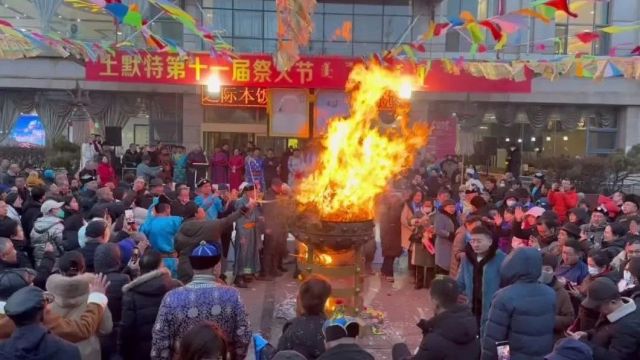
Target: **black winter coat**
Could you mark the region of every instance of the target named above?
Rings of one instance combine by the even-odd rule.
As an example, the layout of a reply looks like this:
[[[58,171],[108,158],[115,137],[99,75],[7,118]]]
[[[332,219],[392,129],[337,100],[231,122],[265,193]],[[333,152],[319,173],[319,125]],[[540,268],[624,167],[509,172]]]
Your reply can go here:
[[[77,212],[69,214],[64,220],[63,223],[64,224],[63,239],[64,251],[70,251],[78,249],[80,246],[78,240],[78,232],[84,225],[84,221],[81,213]]]
[[[84,247],[78,249],[82,254],[85,260],[85,272],[91,272],[91,273],[95,272],[94,263],[94,259],[96,250],[100,243],[95,241],[87,241]]]
[[[318,358],[318,360],[374,360],[374,357],[357,344],[341,344],[333,347],[327,350],[323,355]]]
[[[594,352],[594,360],[635,360],[640,359],[640,311],[635,303],[631,300],[627,298],[623,298],[624,303],[623,307],[607,317],[602,317],[596,325],[595,329],[589,332],[589,339],[588,343],[592,348]]]
[[[378,213],[378,217],[380,226],[380,235],[382,255],[384,257],[399,257],[402,253],[402,240],[401,236],[402,232],[401,219],[404,203],[401,201],[389,200],[380,205]]]
[[[0,342],[0,359],[7,360],[21,360],[25,359],[36,360],[81,360],[80,352],[76,346],[52,334],[41,324],[35,324],[17,328],[8,340]]]
[[[122,288],[123,292],[120,334],[121,354],[125,360],[141,360],[150,358],[152,334],[152,329],[155,322],[159,307],[165,294],[171,290],[182,285],[179,281],[172,279],[170,273],[167,269],[162,269],[143,274]]]
[[[35,202],[30,200],[23,206],[23,213],[21,217],[21,223],[24,233],[26,241],[30,239],[30,235],[34,225],[36,219],[42,216],[40,209],[43,204],[39,202]],[[27,247],[29,246],[30,242],[27,241]]]
[[[325,352],[325,348],[324,337],[322,332],[322,328],[326,318],[325,316],[301,316],[295,318],[286,324],[283,329],[283,333],[279,340],[277,349],[278,351],[291,350],[297,351],[308,359],[316,359]]]
[[[478,328],[476,319],[467,305],[457,305],[435,316],[428,320],[421,320],[417,326],[423,331],[423,337],[418,350],[412,360],[449,360],[466,359],[471,360],[478,359],[480,354],[480,342],[478,336]]]
[[[554,333],[556,297],[554,290],[548,286],[537,281],[541,274],[542,260],[539,250],[532,248],[520,248],[509,254],[501,266],[501,282],[508,285],[494,294],[482,340],[482,360],[497,360],[497,342],[508,341],[510,348],[512,360],[539,360],[552,351],[554,340]]]

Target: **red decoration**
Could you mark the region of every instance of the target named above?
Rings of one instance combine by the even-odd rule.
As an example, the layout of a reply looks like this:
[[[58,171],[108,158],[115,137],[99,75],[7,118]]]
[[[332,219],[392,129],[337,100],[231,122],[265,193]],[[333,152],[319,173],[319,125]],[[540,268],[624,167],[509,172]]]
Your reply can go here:
[[[631,55],[633,55],[640,56],[640,46],[637,46],[631,51]]]
[[[499,25],[488,20],[484,20],[478,23],[480,24],[480,25],[489,29],[492,35],[493,39],[497,42],[499,42],[502,38],[503,34],[502,33]]]
[[[575,13],[571,11],[568,4],[568,0],[550,0],[543,4],[545,5],[554,8],[559,11],[562,11],[574,18],[578,18],[578,14]]]
[[[586,31],[587,32],[582,32],[578,33],[575,35],[582,43],[587,44],[588,44],[600,38],[599,33]]]
[[[450,23],[436,23],[435,26],[433,35],[437,37],[438,36],[440,36],[443,32],[445,30],[450,26]]]
[[[229,60],[221,56],[212,57],[208,52],[189,53],[187,60],[166,52],[147,52],[136,54],[118,52],[112,57],[104,57],[97,61],[85,63],[87,81],[100,81],[134,83],[188,85],[205,85],[212,73],[217,73],[223,86],[236,87],[326,89],[344,90],[351,69],[362,59],[331,56],[303,56],[293,64],[290,70],[283,72],[278,71],[271,55],[263,54],[239,54],[237,58]],[[468,74],[460,65],[460,75],[448,73],[441,61],[433,60],[429,71],[420,79],[421,83],[416,89],[418,91],[464,93],[468,92],[515,93],[530,93],[532,74],[528,71],[526,80],[517,82],[510,80],[490,80]],[[426,64],[421,62],[414,63],[400,59],[388,53],[372,58],[386,66],[407,74],[418,74],[418,67]]]

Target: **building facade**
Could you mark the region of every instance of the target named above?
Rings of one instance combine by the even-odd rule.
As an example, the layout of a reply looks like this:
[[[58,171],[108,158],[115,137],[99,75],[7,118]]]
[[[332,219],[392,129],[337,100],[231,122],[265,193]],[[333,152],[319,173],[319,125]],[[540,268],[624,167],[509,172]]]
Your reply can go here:
[[[563,76],[553,82],[539,77],[533,80],[531,94],[482,92],[456,93],[418,92],[413,95],[413,116],[416,120],[455,117],[470,135],[470,142],[477,145],[471,152],[488,147],[506,148],[511,143],[519,145],[528,156],[606,154],[629,149],[640,141],[640,84],[634,80],[615,78],[598,81]],[[209,150],[225,142],[240,147],[251,141],[264,148],[283,149],[307,139],[291,137],[270,136],[269,116],[265,107],[225,107],[204,105],[202,86],[124,83],[87,81],[85,66],[76,60],[51,54],[42,54],[34,59],[0,60],[0,93],[38,93],[42,98],[52,94],[72,105],[71,111],[78,111],[79,104],[91,103],[90,115],[103,111],[103,126],[122,127],[123,144],[153,141],[184,144],[189,147],[202,145]],[[480,19],[529,6],[529,0],[443,0],[432,13],[424,0],[318,0],[310,46],[301,51],[307,55],[332,55],[357,58],[388,49],[399,43],[415,39],[427,29],[431,16],[436,22],[457,16],[462,11],[468,11]],[[558,13],[550,24],[530,20],[514,37],[500,54],[490,51],[477,55],[480,60],[553,59],[566,54],[582,54],[605,56],[614,52],[620,55],[628,54],[640,41],[639,31],[603,36],[590,44],[582,44],[574,35],[584,31],[593,31],[608,25],[632,25],[640,23],[640,3],[635,0],[617,0],[606,2],[581,1],[577,20]],[[224,29],[224,37],[240,53],[271,53],[275,50],[277,26],[274,0],[181,0],[180,5],[193,16],[216,29]],[[62,2],[52,11],[38,6],[39,0],[0,0],[0,19],[9,21],[16,26],[40,31],[45,30],[81,40],[134,39],[132,31],[115,27],[109,16],[75,9]],[[201,40],[141,0],[122,0],[129,3],[138,3],[147,18],[156,18],[152,31],[174,39],[188,51],[204,50]],[[462,32],[450,31],[445,35],[431,40],[423,57],[434,59],[468,57],[470,43]],[[110,96],[120,96],[130,109],[129,115],[114,119],[95,104]],[[352,23],[352,41],[346,41],[335,33],[346,22]],[[488,153],[496,164],[501,163],[503,151]],[[6,132],[12,120],[2,118],[1,131]],[[82,112],[69,125],[81,126]]]

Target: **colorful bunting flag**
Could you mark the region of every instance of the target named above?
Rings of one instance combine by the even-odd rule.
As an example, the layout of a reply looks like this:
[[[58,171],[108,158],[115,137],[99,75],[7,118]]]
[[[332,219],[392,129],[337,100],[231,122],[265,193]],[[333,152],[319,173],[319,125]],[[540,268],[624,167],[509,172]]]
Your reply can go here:
[[[631,25],[625,26],[613,25],[611,26],[605,27],[600,29],[601,31],[612,34],[616,34],[635,30],[640,29],[640,25]]]
[[[586,32],[579,32],[574,36],[584,44],[588,44],[596,40],[600,37],[598,33],[596,32],[584,31]]]
[[[550,18],[545,15],[530,8],[524,8],[513,12],[516,14],[536,18],[542,21],[543,23],[548,24],[550,23]]]
[[[568,3],[568,0],[548,0],[542,4],[553,8],[559,11],[561,11],[574,18],[578,18],[578,14],[570,10]]]

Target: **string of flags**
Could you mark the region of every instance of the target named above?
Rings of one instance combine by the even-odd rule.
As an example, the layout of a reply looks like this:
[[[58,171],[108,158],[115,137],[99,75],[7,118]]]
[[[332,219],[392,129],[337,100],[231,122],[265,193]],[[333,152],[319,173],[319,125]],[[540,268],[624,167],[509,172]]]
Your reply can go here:
[[[528,7],[485,19],[476,19],[468,10],[440,22],[431,22],[426,31],[414,41],[401,44],[380,54],[373,54],[366,59],[388,64],[405,59],[418,63],[418,54],[427,52],[428,42],[437,37],[443,36],[449,31],[457,31],[470,41],[469,61],[461,56],[455,59],[440,59],[446,71],[455,75],[465,71],[473,75],[493,79],[524,80],[526,71],[551,80],[567,75],[598,80],[611,77],[640,78],[640,54],[640,45],[633,47],[633,43],[618,44],[610,49],[608,58],[596,57],[583,54],[560,56],[553,60],[519,61],[477,61],[474,54],[488,51],[490,46],[499,51],[508,46],[510,38],[529,23],[529,19],[549,23],[559,13],[573,18],[577,17],[578,9],[588,3],[608,0],[581,0],[569,2],[565,0],[534,0]],[[138,48],[129,38],[116,43],[107,41],[97,42],[88,42],[65,38],[56,34],[43,34],[14,27],[10,22],[0,19],[0,58],[9,59],[38,56],[44,49],[50,49],[64,57],[71,56],[87,61],[97,61],[100,57],[112,55],[117,51],[136,53],[148,50]],[[279,65],[284,68],[290,67],[299,58],[299,48],[308,42],[313,28],[312,16],[315,8],[316,0],[278,0],[276,4],[278,12],[278,49],[274,55]],[[65,0],[69,5],[85,11],[109,14],[118,26],[128,26],[142,36],[150,50],[175,53],[185,57],[189,54],[174,41],[152,33],[149,26],[154,20],[144,19],[137,4],[124,4],[119,0]],[[235,56],[233,49],[219,34],[198,23],[194,17],[169,0],[149,0],[148,2],[159,9],[210,45],[212,57],[222,56],[229,59]],[[584,45],[599,40],[603,33],[614,34],[640,30],[640,24],[610,25],[597,30],[578,33],[573,36]],[[346,21],[334,32],[332,40],[351,41],[353,23]],[[535,42],[534,50],[545,52],[549,43],[562,48],[563,39],[557,37]],[[628,57],[617,57],[621,46],[631,49]],[[430,60],[423,68],[430,69]],[[488,43],[489,37],[494,42]]]

